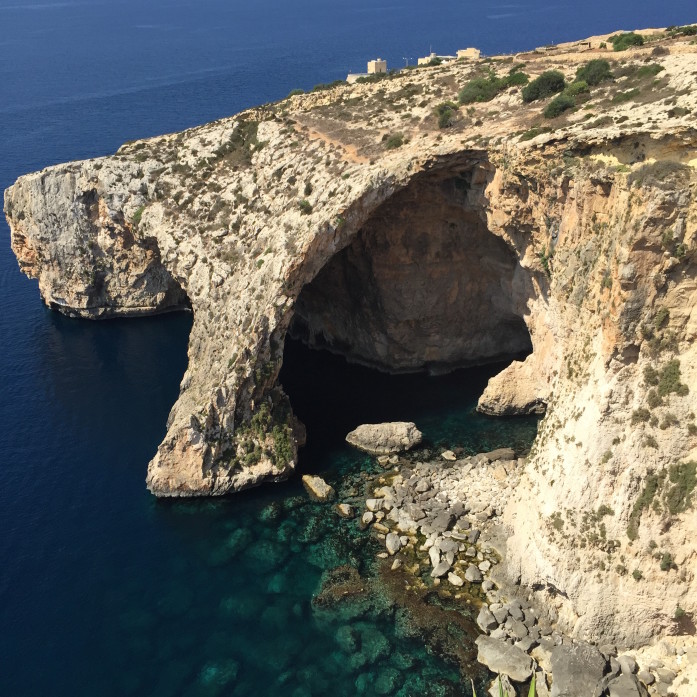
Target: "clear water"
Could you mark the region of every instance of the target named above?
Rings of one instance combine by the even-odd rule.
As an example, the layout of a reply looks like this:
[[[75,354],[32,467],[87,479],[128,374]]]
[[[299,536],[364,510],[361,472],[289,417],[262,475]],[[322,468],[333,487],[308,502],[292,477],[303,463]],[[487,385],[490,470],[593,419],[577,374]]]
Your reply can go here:
[[[2,219],[0,235],[0,695],[19,696],[290,694],[464,694],[457,671],[426,650],[421,636],[412,636],[402,611],[377,594],[364,601],[327,610],[312,604],[326,569],[348,561],[370,578],[375,549],[354,527],[307,500],[296,482],[220,501],[156,502],[144,489],[145,464],[154,453],[185,367],[190,318],[184,315],[98,324],[67,320],[43,309],[34,283],[21,276],[9,249],[9,230]],[[397,0],[391,2],[295,0],[262,3],[233,0],[0,0],[0,189],[22,174],[57,162],[113,152],[124,140],[180,129],[362,69],[366,60],[379,54],[395,66],[434,50],[446,53],[473,44],[487,52],[516,50],[614,29],[695,22],[694,0],[637,3],[621,0],[488,2]],[[322,357],[289,356],[283,380],[313,435],[300,466],[349,487],[361,484],[360,471],[370,463],[341,444],[344,432],[363,419],[408,418],[417,420],[431,442],[479,449],[529,438],[530,424],[473,418],[470,407],[486,376],[478,371],[438,379],[374,377]]]

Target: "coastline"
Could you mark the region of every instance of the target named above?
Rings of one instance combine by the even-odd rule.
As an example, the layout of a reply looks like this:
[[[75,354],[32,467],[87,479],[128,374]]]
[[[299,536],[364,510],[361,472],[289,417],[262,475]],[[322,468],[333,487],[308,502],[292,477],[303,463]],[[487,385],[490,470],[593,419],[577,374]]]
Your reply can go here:
[[[573,639],[557,628],[557,607],[536,597],[535,589],[520,585],[520,575],[507,563],[506,542],[512,532],[503,519],[503,510],[510,491],[515,488],[526,460],[507,448],[471,456],[464,455],[462,448],[418,451],[376,458],[383,470],[366,479],[364,507],[358,511],[362,529],[375,538],[382,549],[378,554],[380,579],[392,597],[407,608],[430,645],[437,646],[443,657],[457,664],[464,679],[473,670],[473,653],[461,640],[436,625],[429,616],[435,597],[450,613],[440,621],[452,622],[454,617],[478,635],[476,661],[489,672],[491,694],[498,694],[498,675],[503,676],[504,695],[526,694],[534,675],[538,697],[591,694],[630,695],[685,695],[697,668],[697,640],[688,636],[661,636],[651,645],[629,651],[620,646]]]

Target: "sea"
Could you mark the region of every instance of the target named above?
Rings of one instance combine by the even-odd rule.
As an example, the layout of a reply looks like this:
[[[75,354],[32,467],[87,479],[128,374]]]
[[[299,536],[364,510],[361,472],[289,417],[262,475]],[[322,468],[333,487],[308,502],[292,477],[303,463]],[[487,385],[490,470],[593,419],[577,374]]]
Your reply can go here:
[[[309,501],[297,479],[218,500],[156,501],[144,487],[146,467],[161,438],[187,362],[187,340],[193,318],[186,314],[95,322],[67,319],[43,307],[35,282],[22,277],[10,249],[8,228],[3,218],[0,224],[0,691],[1,697],[90,697],[210,695],[309,697],[315,695],[471,695],[469,680],[378,581],[375,542],[353,522],[338,518],[329,507]],[[266,0],[0,0],[0,190],[20,175],[60,162],[113,153],[123,141],[185,129],[364,69],[367,60],[381,56],[391,68],[415,63],[418,56],[476,46],[486,54],[516,51],[616,30],[697,22],[694,0],[483,0]],[[488,378],[503,366],[490,366],[436,377],[380,375],[288,341],[281,380],[311,436],[297,470],[322,474],[343,496],[355,495],[376,464],[343,444],[344,433],[363,421],[409,419],[423,428],[427,448],[461,447],[469,453],[509,444],[524,450],[535,436],[535,420],[491,420],[472,411]],[[340,567],[357,569],[372,591],[355,603],[323,603]]]

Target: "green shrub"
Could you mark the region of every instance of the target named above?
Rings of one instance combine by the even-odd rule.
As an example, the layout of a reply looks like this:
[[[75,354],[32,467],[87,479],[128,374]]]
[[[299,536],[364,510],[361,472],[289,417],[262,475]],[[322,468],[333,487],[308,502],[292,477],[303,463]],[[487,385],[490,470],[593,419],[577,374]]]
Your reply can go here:
[[[505,87],[504,82],[493,75],[487,78],[476,78],[468,82],[458,94],[458,99],[460,104],[466,104],[486,102],[491,101]]]
[[[556,97],[548,104],[543,113],[546,118],[555,118],[575,106],[575,101],[572,97],[565,94],[561,94]]]
[[[290,428],[286,426],[282,427],[276,424],[272,430],[272,436],[274,440],[274,463],[278,466],[282,466],[293,461],[293,451],[291,439]]]
[[[683,618],[686,614],[685,610],[678,605],[677,605],[674,612],[674,619],[679,620]]]
[[[636,97],[640,94],[640,88],[634,88],[623,92],[618,92],[612,97],[612,102],[616,104],[623,103],[630,101]]]
[[[530,140],[544,133],[548,133],[552,130],[548,127],[534,127],[524,132],[520,137],[519,141],[525,141]]]
[[[671,553],[665,552],[661,557],[660,566],[661,571],[668,571],[676,567]]]
[[[303,199],[298,202],[298,206],[300,210],[303,215],[308,215],[312,213],[313,207],[310,202],[305,199]]]
[[[134,213],[131,219],[132,224],[137,227],[140,224],[145,207],[144,205],[140,205]]]
[[[652,386],[658,385],[659,373],[652,366],[648,365],[644,369],[644,379],[646,384]]]
[[[514,71],[502,78],[498,78],[495,74],[491,73],[488,77],[481,77],[475,78],[467,83],[458,94],[458,99],[460,104],[466,104],[486,102],[490,101],[496,97],[499,93],[510,87],[526,85],[530,78],[524,73],[518,71]]]
[[[449,127],[453,125],[455,118],[455,114],[458,108],[457,105],[452,102],[445,102],[436,106],[435,113],[438,118],[438,125],[441,129]]]
[[[515,71],[507,76],[504,80],[508,87],[514,86],[518,86],[527,85],[529,81],[529,76],[523,72]]]
[[[632,577],[633,577],[635,581],[639,581],[643,578],[643,574],[642,573],[639,569],[635,569],[632,573]]]
[[[595,86],[604,81],[613,79],[609,62],[604,59],[595,59],[590,61],[585,65],[577,69],[576,76],[576,81],[583,81],[591,86]]]
[[[357,84],[366,84],[375,83],[384,79],[389,75],[386,73],[375,73],[360,77],[356,81]]]
[[[650,418],[650,412],[646,409],[642,407],[636,410],[632,413],[631,421],[632,425],[636,425],[640,423],[648,422]]]
[[[546,98],[562,91],[565,86],[565,79],[561,72],[552,70],[544,72],[537,78],[531,82],[523,89],[522,94],[523,101],[527,103],[537,100]]]
[[[337,86],[346,84],[346,80],[336,80],[329,83],[320,83],[314,86],[312,91],[314,92],[321,91],[325,91],[333,88]]]
[[[658,449],[658,443],[655,437],[651,435],[647,435],[644,439],[643,444],[644,447],[649,447],[654,449]]]
[[[663,398],[654,390],[650,390],[646,396],[646,402],[649,406],[649,409],[655,409],[663,404]]]
[[[630,540],[636,540],[638,536],[639,523],[644,509],[648,508],[651,504],[664,478],[664,473],[658,475],[651,471],[649,471],[645,480],[644,487],[641,493],[635,502],[630,515],[627,531],[627,535]]]
[[[296,89],[291,90],[288,95],[288,97],[290,97],[298,95],[305,94],[305,90],[304,90],[300,88],[296,88]]]
[[[610,37],[609,40],[613,46],[613,50],[617,52],[626,50],[633,46],[642,46],[644,43],[644,37],[633,32],[626,32],[628,33],[623,33]]]
[[[660,307],[657,311],[654,317],[654,325],[657,329],[661,329],[668,319],[669,319],[670,313],[668,309],[664,307]]]
[[[676,415],[671,412],[667,412],[664,416],[661,422],[660,427],[661,430],[665,430],[671,427],[679,424],[679,421]]]
[[[636,73],[636,77],[641,79],[656,76],[660,72],[664,70],[664,66],[655,63],[651,64],[642,66],[638,69]]]
[[[659,380],[657,388],[658,394],[662,397],[672,393],[676,393],[680,396],[686,395],[689,391],[686,385],[680,382],[681,375],[680,366],[680,361],[677,359],[673,359],[663,366],[659,374]]]
[[[663,403],[662,397],[659,395],[655,389],[650,389],[647,395],[647,402],[650,409],[654,409],[662,405]]]
[[[400,132],[393,134],[384,139],[385,143],[385,148],[389,150],[394,149],[401,147],[404,143],[404,135]]]
[[[692,506],[692,497],[697,481],[697,462],[690,462],[671,465],[668,472],[670,481],[672,485],[668,490],[665,499],[668,509],[671,514],[677,514],[686,510]]]
[[[589,87],[587,82],[583,80],[578,80],[570,84],[564,89],[563,94],[570,97],[575,97],[583,93],[589,92]]]

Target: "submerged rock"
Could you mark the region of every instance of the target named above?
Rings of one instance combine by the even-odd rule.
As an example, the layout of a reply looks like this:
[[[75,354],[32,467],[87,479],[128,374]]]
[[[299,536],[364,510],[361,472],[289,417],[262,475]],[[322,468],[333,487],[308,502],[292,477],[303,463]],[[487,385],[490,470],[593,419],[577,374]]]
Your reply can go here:
[[[339,515],[344,518],[349,519],[354,517],[354,510],[352,506],[346,503],[342,503],[336,505],[336,510]]]
[[[378,455],[390,454],[402,452],[410,449],[422,442],[422,434],[412,422],[389,422],[378,424],[364,424],[347,434],[346,441],[355,447],[371,454]]]
[[[302,482],[310,497],[317,501],[324,502],[329,501],[335,498],[335,490],[329,485],[319,476],[307,475],[303,475]]]

